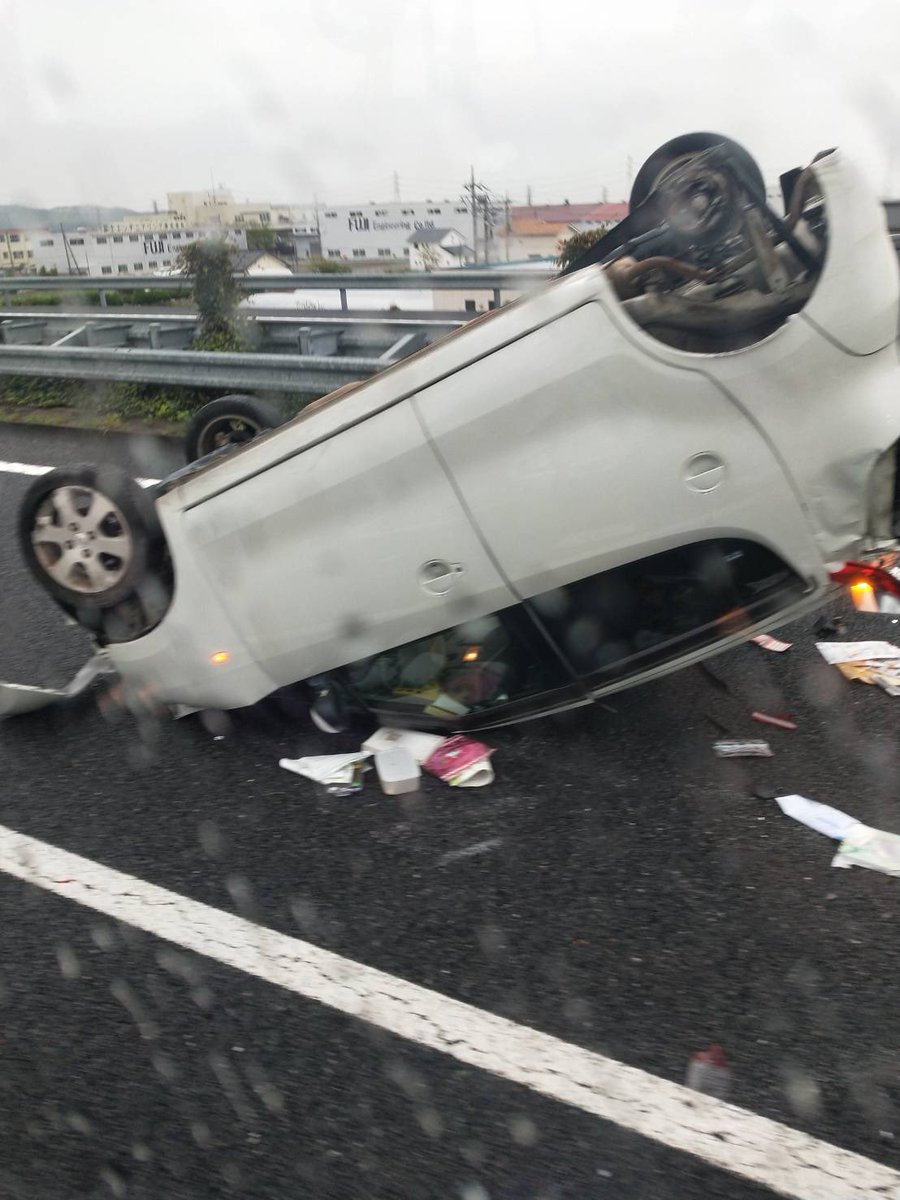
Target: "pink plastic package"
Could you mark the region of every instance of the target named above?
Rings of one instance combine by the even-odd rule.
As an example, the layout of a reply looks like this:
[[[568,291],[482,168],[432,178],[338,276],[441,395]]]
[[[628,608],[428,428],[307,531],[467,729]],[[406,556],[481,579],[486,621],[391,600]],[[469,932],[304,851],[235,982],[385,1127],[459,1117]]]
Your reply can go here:
[[[489,761],[494,749],[463,735],[459,734],[447,738],[430,756],[423,764],[425,770],[444,781],[457,786],[478,786],[490,782],[494,776]]]

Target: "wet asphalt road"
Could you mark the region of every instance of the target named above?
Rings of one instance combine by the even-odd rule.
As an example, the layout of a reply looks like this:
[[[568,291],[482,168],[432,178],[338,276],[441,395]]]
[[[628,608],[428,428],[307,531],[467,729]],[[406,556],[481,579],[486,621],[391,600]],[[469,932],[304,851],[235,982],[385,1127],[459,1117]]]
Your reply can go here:
[[[0,727],[0,823],[90,858],[672,1080],[682,1081],[688,1055],[713,1041],[723,1043],[736,1075],[731,1100],[752,1110],[900,1169],[900,1014],[895,997],[899,879],[831,868],[832,843],[782,816],[755,788],[800,793],[847,810],[868,823],[899,832],[897,702],[877,690],[847,683],[819,658],[808,617],[782,633],[796,645],[784,656],[751,645],[575,714],[490,733],[498,780],[487,790],[459,794],[430,779],[415,800],[385,798],[371,782],[359,799],[320,798],[310,784],[278,769],[277,758],[355,748],[358,740],[315,733],[299,705],[272,702],[231,719],[220,741],[195,717],[141,736],[130,718],[104,719],[94,698]],[[204,959],[172,952],[165,944],[6,877],[0,879],[0,1195],[45,1200],[75,1197],[461,1197],[465,1200],[772,1195],[690,1158]],[[62,683],[84,659],[85,643],[27,578],[11,532],[26,478],[2,473],[0,675],[19,682]],[[177,463],[177,451],[148,442],[0,426],[0,459],[44,464],[104,459],[149,476]],[[775,759],[718,761],[709,748],[719,734],[710,717],[738,736],[769,736]],[[794,714],[798,731],[763,730],[746,719],[753,706]],[[852,615],[848,636],[897,638],[891,619]],[[157,1035],[143,1039],[123,996],[134,993],[151,1019]]]

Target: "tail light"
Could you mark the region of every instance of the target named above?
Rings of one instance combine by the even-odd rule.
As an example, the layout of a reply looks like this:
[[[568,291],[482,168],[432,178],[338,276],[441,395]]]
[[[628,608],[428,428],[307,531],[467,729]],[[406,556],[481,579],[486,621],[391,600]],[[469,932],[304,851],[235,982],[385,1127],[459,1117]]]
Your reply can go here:
[[[830,573],[830,578],[836,582],[848,587],[855,606],[859,611],[872,612],[883,611],[879,603],[879,593],[890,597],[900,605],[900,581],[882,565],[848,562]],[[888,611],[895,611],[895,604],[891,603]]]

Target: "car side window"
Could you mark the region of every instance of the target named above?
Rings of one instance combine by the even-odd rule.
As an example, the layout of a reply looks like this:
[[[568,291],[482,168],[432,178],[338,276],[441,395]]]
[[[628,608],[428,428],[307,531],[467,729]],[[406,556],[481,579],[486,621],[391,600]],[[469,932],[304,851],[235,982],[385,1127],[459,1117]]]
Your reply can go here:
[[[597,683],[642,671],[749,627],[806,593],[805,583],[771,551],[755,543],[736,539],[717,539],[695,543],[657,554],[534,597],[528,604],[578,675]]]
[[[451,725],[470,715],[528,699],[574,683],[558,657],[521,608],[510,608],[451,628],[353,663],[345,669],[346,680],[369,707],[414,715]]]

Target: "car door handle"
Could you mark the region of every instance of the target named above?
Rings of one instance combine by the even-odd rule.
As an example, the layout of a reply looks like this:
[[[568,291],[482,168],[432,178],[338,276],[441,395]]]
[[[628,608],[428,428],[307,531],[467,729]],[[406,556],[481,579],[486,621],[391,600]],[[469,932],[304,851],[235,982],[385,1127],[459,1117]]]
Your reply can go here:
[[[439,596],[447,594],[454,585],[458,577],[463,571],[462,565],[441,560],[429,560],[418,569],[418,582],[423,589],[430,594]]]

